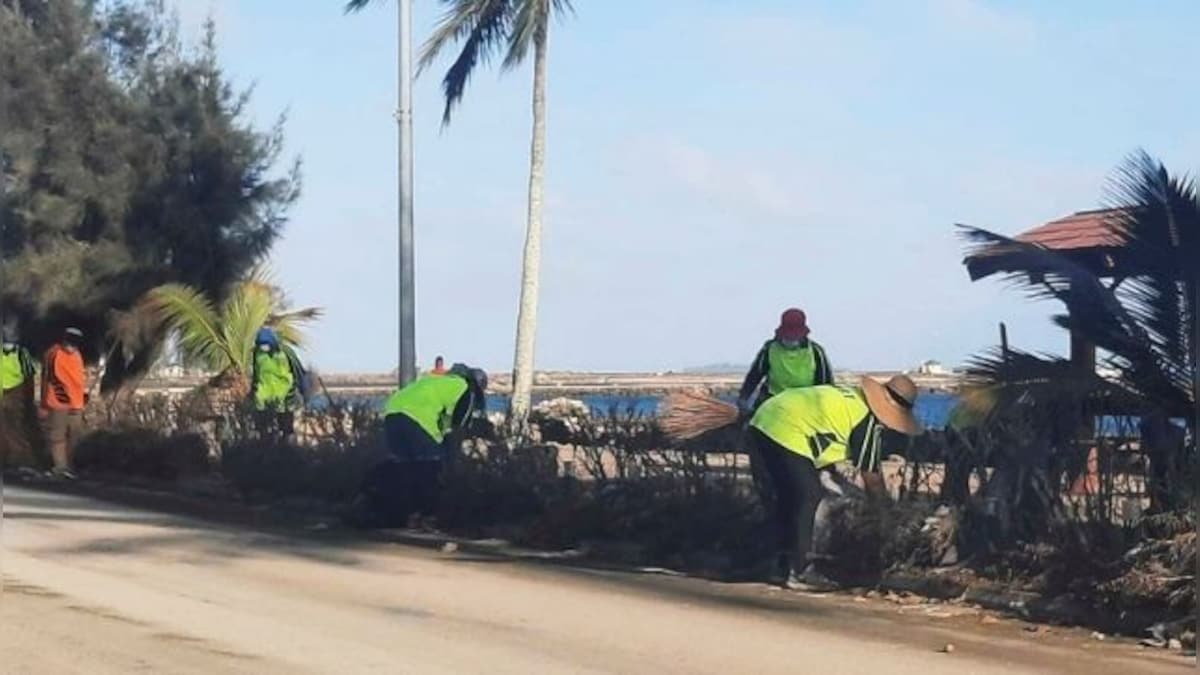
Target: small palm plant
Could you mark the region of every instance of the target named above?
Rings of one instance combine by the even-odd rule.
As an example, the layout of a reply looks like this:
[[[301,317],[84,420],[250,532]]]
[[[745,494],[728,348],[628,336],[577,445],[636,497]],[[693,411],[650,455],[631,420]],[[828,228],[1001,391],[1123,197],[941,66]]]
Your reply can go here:
[[[274,328],[284,349],[296,349],[304,344],[304,327],[319,318],[323,312],[320,308],[287,309],[283,295],[264,272],[257,271],[232,287],[223,301],[216,302],[195,288],[181,284],[167,284],[151,290],[142,301],[145,310],[153,313],[169,331],[175,334],[180,354],[184,361],[214,374],[209,383],[210,403],[218,407],[242,400],[248,393],[256,333],[263,326]]]

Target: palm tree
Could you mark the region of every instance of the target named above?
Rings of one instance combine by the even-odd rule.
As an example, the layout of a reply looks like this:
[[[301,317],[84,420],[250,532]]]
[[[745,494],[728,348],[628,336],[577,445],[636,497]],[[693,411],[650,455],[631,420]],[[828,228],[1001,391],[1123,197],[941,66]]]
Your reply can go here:
[[[445,103],[442,124],[449,124],[454,108],[462,100],[467,83],[477,66],[503,53],[502,69],[509,70],[521,65],[533,50],[532,132],[527,211],[527,224],[513,372],[511,411],[514,421],[519,424],[526,419],[531,405],[540,274],[546,133],[547,52],[550,23],[556,17],[573,12],[572,0],[440,0],[447,8],[422,50],[419,62],[421,71],[431,66],[442,52],[454,45],[460,50],[442,80]],[[357,11],[371,4],[374,0],[349,0],[347,11]]]
[[[1200,389],[1200,264],[1200,195],[1193,180],[1172,176],[1163,165],[1141,151],[1130,158],[1110,183],[1109,199],[1112,216],[1108,226],[1122,245],[1113,251],[1106,277],[1058,252],[976,228],[964,228],[964,237],[973,244],[968,258],[1001,260],[1008,279],[1035,299],[1060,299],[1069,311],[1053,318],[1058,325],[1082,336],[1108,353],[1106,365],[1114,377],[1102,378],[1093,373],[1081,373],[1067,361],[1015,352],[995,353],[977,358],[973,371],[975,384],[965,401],[971,417],[984,424],[1011,426],[1015,417],[1028,427],[1029,444],[1044,447],[1027,455],[1048,465],[1060,462],[1080,424],[1096,415],[1138,412],[1148,419],[1186,418],[1194,440],[1199,429]],[[1160,456],[1160,465],[1183,466],[1196,461],[1195,439],[1189,457]],[[1023,442],[1008,442],[1009,453]]]
[[[1092,270],[1055,251],[976,228],[964,228],[964,236],[976,245],[969,255],[1003,257],[1011,281],[1035,299],[1053,298],[1062,301],[1070,311],[1053,318],[1060,327],[1077,332],[1110,354],[1107,363],[1124,389],[1174,416],[1195,422],[1197,357],[1200,346],[1200,264],[1200,195],[1193,180],[1172,176],[1163,165],[1141,151],[1131,157],[1110,182],[1111,231],[1123,242],[1113,262],[1112,281],[1107,283]]]
[[[303,327],[323,314],[320,308],[288,310],[282,294],[265,273],[257,271],[248,278],[235,284],[224,299],[217,304],[198,290],[183,284],[168,284],[150,290],[140,303],[138,313],[155,317],[168,330],[177,336],[178,347],[185,362],[194,364],[215,375],[210,384],[211,388],[227,392],[232,398],[239,399],[248,391],[256,333],[263,326],[273,327],[286,350],[301,347],[304,341]]]

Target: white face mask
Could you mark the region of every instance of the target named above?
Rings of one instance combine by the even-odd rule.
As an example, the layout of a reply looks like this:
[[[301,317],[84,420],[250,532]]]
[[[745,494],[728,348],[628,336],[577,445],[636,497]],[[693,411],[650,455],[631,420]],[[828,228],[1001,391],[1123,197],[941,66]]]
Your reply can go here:
[[[796,349],[801,347],[804,341],[780,340],[780,345],[786,349]]]
[[[271,350],[271,344],[267,344],[263,343],[265,344],[260,344],[258,347],[259,351],[266,352],[272,351]]]

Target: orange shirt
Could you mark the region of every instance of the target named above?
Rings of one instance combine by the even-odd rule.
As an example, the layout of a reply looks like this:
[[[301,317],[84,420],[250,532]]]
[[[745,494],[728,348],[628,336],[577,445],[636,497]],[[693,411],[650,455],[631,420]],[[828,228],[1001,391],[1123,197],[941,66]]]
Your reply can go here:
[[[46,354],[44,359],[41,406],[50,410],[59,410],[78,411],[84,408],[86,384],[86,375],[82,354],[77,350],[68,350],[60,345],[54,345]]]

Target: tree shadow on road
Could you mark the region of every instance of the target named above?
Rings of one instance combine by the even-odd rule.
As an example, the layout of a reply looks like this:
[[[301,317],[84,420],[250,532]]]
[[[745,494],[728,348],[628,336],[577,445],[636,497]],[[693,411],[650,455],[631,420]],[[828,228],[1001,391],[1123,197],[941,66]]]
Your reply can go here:
[[[69,495],[10,491],[5,495],[4,519],[30,523],[72,523],[109,524],[127,529],[107,532],[100,528],[80,541],[64,545],[37,549],[34,553],[67,556],[94,555],[134,555],[185,546],[194,556],[187,561],[193,565],[225,565],[242,558],[266,554],[290,556],[342,567],[355,567],[363,564],[362,559],[346,547],[347,539],[338,535],[297,537],[295,532],[267,532],[254,527],[238,528],[191,517],[137,510],[102,501],[85,500]]]

